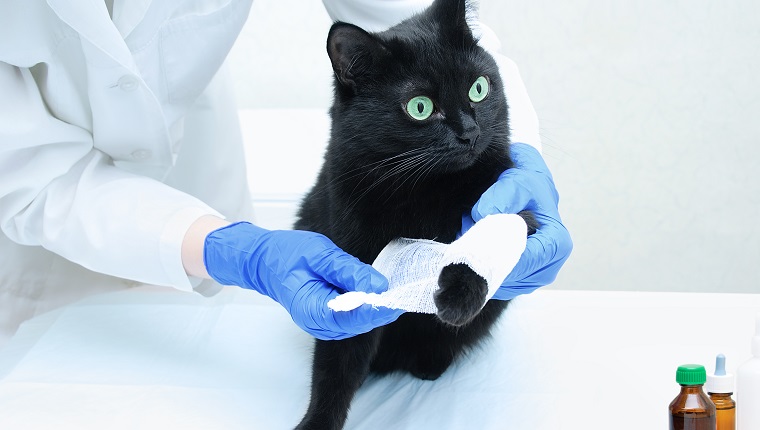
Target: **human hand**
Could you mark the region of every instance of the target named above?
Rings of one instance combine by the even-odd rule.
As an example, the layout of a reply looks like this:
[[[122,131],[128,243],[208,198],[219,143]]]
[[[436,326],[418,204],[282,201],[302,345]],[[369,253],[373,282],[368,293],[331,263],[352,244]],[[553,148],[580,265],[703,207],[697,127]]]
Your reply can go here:
[[[526,210],[531,212],[540,225],[536,232],[528,237],[526,248],[517,264],[495,295],[495,299],[508,300],[522,294],[529,293],[554,281],[560,269],[571,253],[573,244],[568,231],[562,223],[558,210],[558,195],[550,171],[538,151],[527,144],[516,143],[511,145],[511,154],[516,166],[503,172],[492,186],[484,192],[469,214],[464,214],[462,222],[462,234],[475,223],[487,215],[498,213],[516,213]]]
[[[388,289],[387,279],[374,269],[341,250],[325,236],[314,232],[279,230],[271,231],[246,223],[237,223],[213,231],[206,237],[204,249],[204,262],[209,275],[221,284],[234,285],[255,290],[270,297],[282,305],[290,314],[296,324],[314,337],[324,340],[342,339],[370,331],[375,328],[392,322],[402,314],[402,310],[364,305],[349,312],[335,312],[327,307],[327,302],[345,291],[357,291],[381,293]]]

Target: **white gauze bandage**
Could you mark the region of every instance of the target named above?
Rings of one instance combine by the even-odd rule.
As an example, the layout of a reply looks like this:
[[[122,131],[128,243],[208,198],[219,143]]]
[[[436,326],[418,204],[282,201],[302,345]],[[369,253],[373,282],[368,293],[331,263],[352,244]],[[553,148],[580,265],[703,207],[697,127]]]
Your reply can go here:
[[[507,214],[495,214],[483,218],[458,239],[449,245],[429,240],[409,239],[403,238],[392,241],[382,250],[372,265],[389,280],[389,290],[381,294],[358,292],[347,292],[328,302],[328,307],[336,311],[348,311],[365,304],[405,310],[411,312],[436,314],[437,310],[433,297],[438,288],[438,278],[443,267],[453,263],[465,263],[488,282],[487,300],[493,297],[501,284],[517,263],[526,245],[528,227],[519,215]]]

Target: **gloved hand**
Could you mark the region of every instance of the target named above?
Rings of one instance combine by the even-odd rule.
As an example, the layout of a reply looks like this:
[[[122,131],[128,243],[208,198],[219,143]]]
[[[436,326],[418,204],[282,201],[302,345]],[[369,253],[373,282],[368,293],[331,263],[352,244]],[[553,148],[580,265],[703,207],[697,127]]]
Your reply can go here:
[[[404,311],[367,305],[348,312],[334,312],[326,306],[328,301],[345,291],[358,291],[380,293],[388,289],[388,280],[369,265],[364,264],[354,257],[344,252],[324,235],[306,231],[271,231],[246,223],[236,223],[214,231],[205,238],[204,262],[209,275],[218,282],[225,285],[235,285],[260,292],[280,303],[290,314],[296,324],[315,337],[325,340],[341,339],[364,333],[393,321],[401,315]]]
[[[516,167],[504,171],[499,177],[496,183],[483,193],[472,209],[470,214],[464,214],[462,222],[462,234],[470,228],[473,224],[487,215],[499,213],[517,213],[524,210],[531,211],[540,225],[536,233],[528,237],[526,248],[518,263],[502,284],[493,299],[509,300],[521,294],[529,293],[554,281],[560,269],[571,253],[573,245],[569,233],[562,223],[558,210],[558,195],[550,171],[538,151],[530,145],[519,143],[513,143],[510,152]]]

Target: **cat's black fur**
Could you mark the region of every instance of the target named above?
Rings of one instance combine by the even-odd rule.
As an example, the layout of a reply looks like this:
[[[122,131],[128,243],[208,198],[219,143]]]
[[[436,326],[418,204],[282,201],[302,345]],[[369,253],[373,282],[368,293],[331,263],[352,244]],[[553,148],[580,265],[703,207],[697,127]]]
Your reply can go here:
[[[504,170],[510,168],[507,106],[498,69],[494,59],[478,46],[465,20],[466,0],[437,0],[429,9],[384,32],[371,34],[349,24],[335,23],[329,33],[327,47],[335,74],[335,99],[331,110],[332,126],[331,137],[317,182],[303,202],[295,228],[323,233],[345,251],[370,264],[386,244],[398,237],[421,238],[450,243],[461,229],[462,217]],[[437,298],[438,315],[406,313],[390,325],[341,341],[317,341],[314,356],[310,407],[297,429],[342,429],[354,394],[370,372],[405,371],[425,380],[437,379],[459,355],[488,335],[490,328],[507,306],[507,301],[490,300],[482,308],[487,291],[486,281],[465,265],[449,265],[440,274]],[[423,94],[435,102],[435,114],[423,121],[415,120],[405,111],[408,100]],[[469,89],[480,75],[490,81],[489,95],[477,104],[468,97]],[[531,229],[538,227],[528,212],[524,215]]]

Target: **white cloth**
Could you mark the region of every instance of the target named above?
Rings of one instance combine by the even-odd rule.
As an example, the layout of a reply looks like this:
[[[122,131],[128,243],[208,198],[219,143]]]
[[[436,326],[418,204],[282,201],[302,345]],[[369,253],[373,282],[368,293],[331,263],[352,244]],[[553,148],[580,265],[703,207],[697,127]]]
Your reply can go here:
[[[520,215],[508,214],[496,214],[485,217],[458,239],[449,245],[429,240],[401,239],[394,240],[384,248],[373,263],[373,267],[389,279],[389,290],[381,294],[360,292],[347,292],[328,302],[328,307],[336,311],[348,311],[365,304],[422,313],[434,314],[439,312],[433,298],[439,288],[438,279],[442,269],[449,264],[464,263],[488,282],[487,300],[492,297],[519,260],[526,246],[527,227]]]

